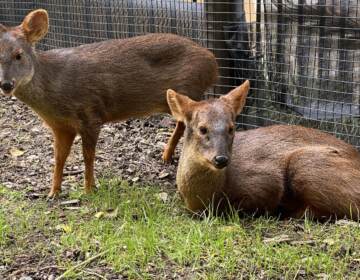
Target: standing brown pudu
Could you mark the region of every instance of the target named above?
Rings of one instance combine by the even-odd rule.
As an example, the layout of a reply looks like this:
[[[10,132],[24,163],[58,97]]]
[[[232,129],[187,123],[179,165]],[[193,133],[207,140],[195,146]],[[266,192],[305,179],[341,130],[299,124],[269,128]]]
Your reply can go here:
[[[360,199],[360,155],[352,146],[332,136],[317,130],[296,126],[277,125],[234,133],[235,117],[243,110],[250,83],[246,82],[218,99],[196,102],[171,90],[167,92],[168,103],[176,120],[185,123],[185,139],[177,174],[177,182],[178,188],[185,201],[187,208],[193,211],[203,210],[212,202],[218,203],[227,199],[237,209],[250,213],[260,213],[281,214],[286,217],[302,217],[307,209],[310,216],[315,218],[344,217],[359,219]]]
[[[44,37],[48,30],[48,13],[42,9],[31,12],[27,15],[20,26],[12,27],[0,26],[0,87],[5,94],[12,94],[32,108],[46,123],[52,130],[54,135],[55,163],[53,182],[49,196],[55,196],[60,192],[64,165],[76,134],[81,134],[85,167],[85,191],[90,192],[94,183],[94,162],[96,145],[101,127],[104,123],[122,120],[132,117],[139,117],[156,113],[170,113],[166,100],[166,89],[173,88],[182,93],[198,100],[206,89],[214,83],[217,77],[217,66],[215,58],[209,51],[188,39],[170,34],[154,34],[119,40],[111,40],[64,49],[59,49],[42,52],[35,51],[33,45],[39,40]],[[169,160],[184,129],[183,123],[178,123],[163,155],[164,160]]]

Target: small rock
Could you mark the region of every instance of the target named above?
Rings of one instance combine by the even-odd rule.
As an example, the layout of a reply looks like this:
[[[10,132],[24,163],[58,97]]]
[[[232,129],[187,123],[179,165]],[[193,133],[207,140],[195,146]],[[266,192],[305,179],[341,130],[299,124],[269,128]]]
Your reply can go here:
[[[33,280],[33,278],[29,276],[23,276],[18,279],[20,280]]]
[[[130,164],[126,171],[130,174],[133,174],[135,172],[136,168],[133,164]]]
[[[14,188],[15,184],[11,182],[3,182],[2,184],[6,187],[10,189]]]
[[[39,158],[37,155],[29,155],[27,158],[27,160],[31,161],[35,160]]]
[[[132,183],[133,181],[134,183],[139,181],[141,179],[139,177],[135,177],[131,179]]]

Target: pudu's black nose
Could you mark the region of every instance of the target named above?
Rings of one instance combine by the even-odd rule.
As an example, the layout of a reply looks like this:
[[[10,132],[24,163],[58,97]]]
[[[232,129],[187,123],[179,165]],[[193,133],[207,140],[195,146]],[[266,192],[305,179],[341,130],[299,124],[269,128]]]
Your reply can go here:
[[[1,81],[0,88],[6,93],[10,93],[14,88],[14,82],[12,81],[3,81],[2,83]]]
[[[227,166],[229,161],[229,158],[226,156],[221,155],[219,156],[215,156],[213,159],[213,160],[215,167],[221,169]]]

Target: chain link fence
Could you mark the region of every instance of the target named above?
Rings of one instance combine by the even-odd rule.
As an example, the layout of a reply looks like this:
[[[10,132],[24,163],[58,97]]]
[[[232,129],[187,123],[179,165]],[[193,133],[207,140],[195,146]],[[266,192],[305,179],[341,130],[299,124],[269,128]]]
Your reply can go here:
[[[160,32],[174,33],[189,37],[213,51],[219,63],[221,76],[217,84],[208,94],[215,95],[223,94],[246,79],[251,79],[252,88],[245,110],[238,120],[240,126],[245,129],[279,123],[299,124],[328,131],[360,148],[359,132],[360,30],[359,3],[353,0],[240,0],[236,1],[170,0],[78,0],[14,1],[0,1],[0,22],[6,25],[18,25],[29,11],[38,8],[45,8],[50,14],[50,32],[37,47],[44,50],[53,48],[70,47],[107,39],[125,38],[147,33]]]

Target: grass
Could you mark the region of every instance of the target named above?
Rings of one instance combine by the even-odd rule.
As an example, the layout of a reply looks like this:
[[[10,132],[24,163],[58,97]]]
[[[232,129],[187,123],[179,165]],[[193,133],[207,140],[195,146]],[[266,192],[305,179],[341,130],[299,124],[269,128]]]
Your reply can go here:
[[[70,199],[80,199],[80,207],[62,207],[59,202],[50,204],[42,199],[30,200],[26,198],[26,193],[12,190],[0,186],[0,265],[9,268],[16,266],[24,255],[34,259],[31,265],[36,268],[41,263],[58,267],[58,275],[65,272],[64,279],[93,279],[89,272],[96,270],[98,279],[109,273],[125,276],[131,279],[159,279],[163,278],[198,279],[299,279],[327,278],[332,279],[355,279],[360,277],[360,227],[353,223],[343,225],[331,223],[322,224],[304,220],[277,221],[277,219],[264,217],[257,218],[233,216],[225,218],[211,216],[193,217],[184,209],[178,195],[172,192],[165,196],[160,188],[155,186],[144,187],[130,186],[125,182],[110,179],[101,181],[99,190],[93,195],[83,196],[80,189],[71,193]]]

